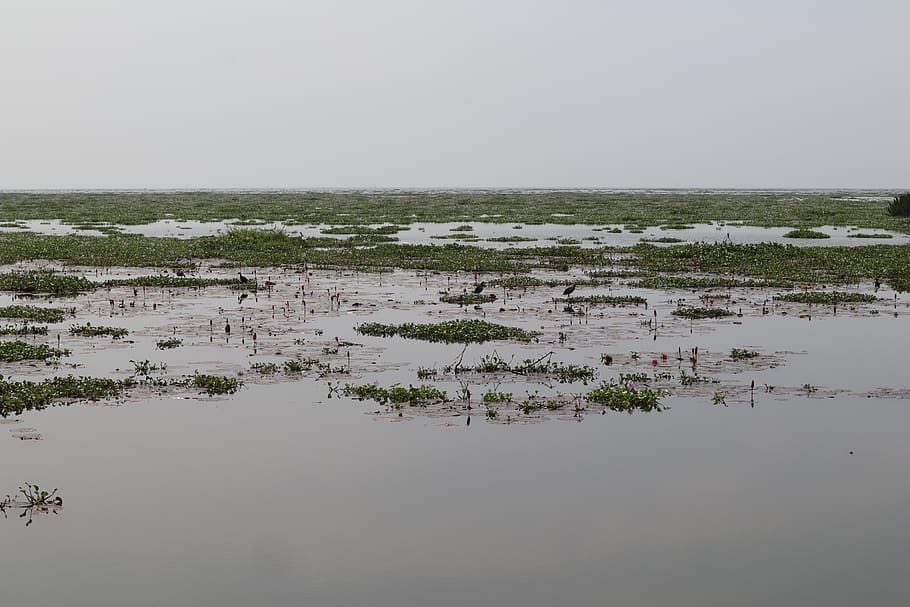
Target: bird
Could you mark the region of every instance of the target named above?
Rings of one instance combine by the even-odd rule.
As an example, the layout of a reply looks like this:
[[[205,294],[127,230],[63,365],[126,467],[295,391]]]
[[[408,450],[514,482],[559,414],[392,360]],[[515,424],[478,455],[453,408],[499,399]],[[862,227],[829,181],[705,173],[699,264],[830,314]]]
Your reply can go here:
[[[563,296],[568,296],[575,291],[576,287],[574,284],[569,286],[563,291]]]
[[[229,322],[226,322],[225,327],[225,333],[228,335],[230,335],[231,329]]]
[[[183,270],[179,269],[177,270],[176,271],[176,276],[179,277],[185,277],[185,273]]]
[[[246,293],[242,293],[239,295],[238,302],[242,302],[244,300],[248,298],[248,294]]]
[[[250,280],[241,273],[243,272],[239,272],[239,279],[241,283],[246,283]]]
[[[483,290],[485,286],[485,282],[481,282],[477,284],[476,285],[473,291],[476,294],[480,294]]]

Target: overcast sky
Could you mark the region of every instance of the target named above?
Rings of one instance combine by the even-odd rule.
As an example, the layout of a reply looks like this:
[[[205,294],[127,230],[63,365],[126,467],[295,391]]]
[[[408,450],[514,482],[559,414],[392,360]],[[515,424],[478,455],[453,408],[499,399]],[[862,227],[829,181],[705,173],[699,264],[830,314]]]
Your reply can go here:
[[[681,0],[671,1],[397,0],[257,1],[203,0],[1,0],[0,5],[0,188],[463,187],[910,187],[910,0]]]

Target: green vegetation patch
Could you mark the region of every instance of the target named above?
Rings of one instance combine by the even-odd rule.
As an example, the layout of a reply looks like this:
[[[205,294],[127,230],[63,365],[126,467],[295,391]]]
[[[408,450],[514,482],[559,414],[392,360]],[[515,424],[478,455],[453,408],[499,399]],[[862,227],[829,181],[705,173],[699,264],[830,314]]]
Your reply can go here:
[[[0,342],[0,361],[7,362],[16,362],[26,360],[45,360],[69,355],[71,351],[64,349],[58,349],[42,344],[35,345],[18,340],[14,341],[4,341]]]
[[[617,296],[595,295],[589,296],[581,296],[561,298],[556,298],[556,301],[561,303],[576,304],[605,305],[619,306],[647,304],[647,299],[640,296]]]
[[[490,293],[466,293],[457,295],[449,294],[445,294],[440,297],[440,302],[461,305],[475,305],[494,302],[497,298],[497,295]]]
[[[48,333],[48,326],[23,324],[18,326],[10,325],[0,327],[0,335],[29,336],[33,336],[37,335],[46,336]]]
[[[647,412],[665,410],[659,401],[667,392],[644,387],[634,387],[631,382],[622,385],[612,380],[587,393],[584,397],[587,402],[604,406],[612,410],[626,412],[640,411]]]
[[[165,339],[156,341],[156,349],[162,350],[167,349],[173,349],[182,346],[183,342],[180,338],[173,337]]]
[[[830,238],[830,235],[819,231],[808,229],[795,229],[788,232],[783,235],[784,238],[799,239],[825,239]]]
[[[239,382],[237,378],[226,376],[202,374],[197,371],[186,383],[211,396],[225,394],[233,394],[239,389]]]
[[[841,303],[867,303],[876,301],[878,298],[874,295],[859,293],[832,291],[828,292],[816,291],[809,291],[807,292],[789,293],[777,296],[776,299],[782,301],[809,304],[814,304],[833,305]]]
[[[856,233],[848,235],[850,238],[869,239],[890,239],[894,237],[891,234],[883,233]]]
[[[359,334],[377,337],[387,337],[398,336],[408,339],[414,339],[432,342],[451,343],[482,343],[493,340],[508,340],[529,341],[540,334],[539,333],[480,320],[453,320],[440,323],[419,324],[415,323],[407,323],[399,325],[376,323],[366,323],[354,328]]]
[[[759,356],[759,352],[746,349],[738,348],[732,348],[730,356],[735,360],[741,360],[755,358]]]
[[[55,323],[62,322],[65,317],[65,310],[56,308],[46,308],[35,306],[28,306],[14,305],[12,306],[0,307],[0,318],[14,318],[26,321],[48,323]]]
[[[733,313],[727,310],[718,308],[693,307],[677,309],[672,311],[673,315],[692,320],[720,318],[733,316]]]
[[[69,330],[70,335],[82,337],[94,337],[109,336],[116,340],[128,336],[129,332],[126,328],[103,326],[94,326],[89,323],[84,324],[86,325],[72,326]]]
[[[346,384],[343,390],[344,396],[351,396],[360,400],[373,400],[383,405],[391,403],[392,405],[399,406],[406,403],[412,406],[426,406],[448,401],[446,392],[429,385],[410,386],[406,387],[396,385],[388,388],[384,388],[374,384],[364,384],[360,385]]]
[[[74,401],[85,400],[98,400],[118,395],[127,387],[129,383],[107,378],[79,377],[71,376],[57,377],[37,382],[27,381],[9,381],[0,376],[0,416],[18,415],[25,411],[40,410],[55,404],[67,404]]]
[[[64,295],[73,295],[86,291],[90,291],[96,289],[96,284],[86,278],[82,277],[59,274],[55,272],[44,270],[34,270],[36,271],[16,272],[0,274],[0,290],[20,293]]]

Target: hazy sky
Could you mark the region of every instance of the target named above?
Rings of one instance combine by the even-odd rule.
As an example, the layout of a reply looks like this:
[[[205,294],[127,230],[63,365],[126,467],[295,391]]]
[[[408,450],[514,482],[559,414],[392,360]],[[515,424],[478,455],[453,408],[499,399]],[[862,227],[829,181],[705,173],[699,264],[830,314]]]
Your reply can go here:
[[[659,1],[409,0],[255,1],[205,0],[0,0],[0,188],[337,187],[910,187],[910,0],[695,0]]]

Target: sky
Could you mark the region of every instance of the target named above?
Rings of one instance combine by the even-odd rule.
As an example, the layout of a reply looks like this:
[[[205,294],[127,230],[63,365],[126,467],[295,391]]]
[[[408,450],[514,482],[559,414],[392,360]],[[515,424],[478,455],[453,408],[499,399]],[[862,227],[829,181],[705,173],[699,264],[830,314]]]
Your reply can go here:
[[[679,0],[675,1],[511,0],[255,0],[1,0],[0,5],[0,189],[117,188],[423,188],[484,187],[571,188],[698,187],[735,188],[893,188],[910,186],[910,3],[906,0]]]

